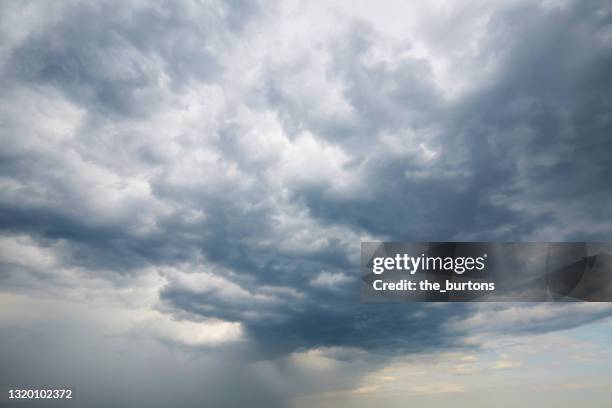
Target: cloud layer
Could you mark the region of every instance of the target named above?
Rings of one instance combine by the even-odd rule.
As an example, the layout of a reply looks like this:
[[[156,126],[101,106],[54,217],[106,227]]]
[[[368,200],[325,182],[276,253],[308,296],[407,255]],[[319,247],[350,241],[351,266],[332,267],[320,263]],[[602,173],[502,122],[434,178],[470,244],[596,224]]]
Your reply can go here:
[[[606,2],[428,2],[375,4],[338,2],[328,6],[287,1],[274,5],[255,2],[66,2],[60,5],[25,1],[0,3],[0,282],[8,304],[17,296],[39,297],[122,311],[125,323],[107,330],[133,339],[135,330],[172,348],[195,348],[214,359],[236,354],[237,367],[245,361],[294,367],[297,361],[353,361],[360,367],[376,367],[399,355],[479,348],[473,334],[495,332],[535,335],[575,327],[609,317],[612,309],[605,307],[520,308],[493,308],[489,311],[459,304],[446,307],[423,305],[366,307],[357,303],[360,240],[483,240],[518,241],[606,240],[612,232],[611,188],[612,10]],[[228,385],[239,377],[257,389],[257,375],[276,385],[254,406],[282,405],[296,389],[259,365],[252,374],[228,370]],[[4,360],[13,347],[23,351],[36,345],[10,342],[1,351]],[[223,401],[224,393],[209,404],[235,406],[238,400]],[[377,354],[363,358],[363,349]]]

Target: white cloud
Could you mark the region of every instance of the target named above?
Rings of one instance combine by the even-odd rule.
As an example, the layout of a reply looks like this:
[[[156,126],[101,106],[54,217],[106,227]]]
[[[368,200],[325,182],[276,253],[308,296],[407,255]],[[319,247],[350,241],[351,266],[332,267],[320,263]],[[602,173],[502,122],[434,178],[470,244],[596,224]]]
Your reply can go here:
[[[317,276],[310,281],[310,285],[316,287],[334,290],[335,289],[341,289],[342,285],[352,281],[350,277],[342,273],[335,273],[327,271],[321,271]]]

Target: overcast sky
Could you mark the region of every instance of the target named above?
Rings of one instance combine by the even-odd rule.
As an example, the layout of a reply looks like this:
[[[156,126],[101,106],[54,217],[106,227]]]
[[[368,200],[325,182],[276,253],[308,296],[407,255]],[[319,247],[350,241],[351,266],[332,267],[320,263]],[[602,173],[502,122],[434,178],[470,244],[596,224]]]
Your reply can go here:
[[[348,1],[344,2],[168,1],[0,1],[0,384],[75,386],[78,406],[304,407],[429,407],[605,407],[612,396],[612,307],[607,304],[441,304],[363,305],[359,303],[359,247],[362,240],[612,241],[612,6],[606,1]]]

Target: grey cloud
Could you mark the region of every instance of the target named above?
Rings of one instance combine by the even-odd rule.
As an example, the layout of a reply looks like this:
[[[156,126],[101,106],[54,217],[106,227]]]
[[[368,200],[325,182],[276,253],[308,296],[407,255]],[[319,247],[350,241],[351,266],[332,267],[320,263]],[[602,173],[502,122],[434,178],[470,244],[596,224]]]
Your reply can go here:
[[[196,7],[188,2],[164,2],[152,4],[100,2],[95,4],[82,3],[66,8],[61,22],[31,35],[14,49],[6,66],[4,78],[56,86],[79,103],[103,115],[126,115],[130,116],[148,114],[159,108],[160,88],[166,77],[172,86],[181,88],[191,81],[217,81],[222,74],[222,63],[212,50],[227,47],[234,31],[242,29],[259,10],[255,2],[247,2],[223,5],[213,1]]]
[[[159,311],[184,319],[216,318],[242,323],[256,360],[281,358],[293,352],[322,347],[369,349],[379,354],[381,360],[400,353],[459,347],[467,333],[449,328],[474,316],[475,310],[466,306],[382,305],[367,308],[358,304],[358,280],[350,280],[333,292],[309,283],[323,272],[358,275],[358,241],[365,237],[412,241],[463,239],[525,240],[602,239],[610,235],[610,162],[610,14],[601,2],[571,2],[564,9],[549,8],[533,3],[501,5],[490,17],[476,55],[465,56],[476,66],[493,66],[457,98],[448,98],[438,80],[434,63],[425,56],[414,55],[417,45],[413,39],[391,40],[368,22],[344,18],[333,32],[313,46],[276,48],[264,42],[277,40],[277,9],[250,3],[163,2],[156,4],[109,3],[65,5],[46,25],[33,20],[30,34],[2,41],[0,136],[3,146],[1,157],[0,232],[7,237],[26,235],[45,249],[62,242],[56,254],[62,267],[78,267],[91,276],[118,280],[154,268],[169,279],[159,293]],[[199,276],[207,274],[233,283],[245,299],[223,297],[221,284],[199,288],[180,283],[168,270]],[[4,264],[0,279],[9,290],[28,291],[25,276],[37,271]],[[528,326],[531,332],[559,330],[608,317],[606,309],[580,319]],[[390,56],[378,59],[375,52],[392,42]],[[265,394],[259,406],[273,406],[276,396]],[[0,355],[7,361],[13,339]],[[228,376],[255,383],[231,370]],[[304,173],[322,174],[304,182]],[[298,143],[306,139],[311,152]],[[226,404],[245,403],[239,398]]]
[[[26,384],[43,386],[70,387],[74,390],[74,398],[70,403],[76,406],[101,407],[110,405],[159,407],[178,404],[187,407],[202,406],[202,401],[218,407],[232,407],[241,405],[281,407],[285,404],[286,396],[281,388],[270,382],[266,383],[253,367],[247,366],[248,362],[229,352],[215,355],[199,350],[185,355],[162,344],[106,336],[84,322],[76,326],[71,322],[53,321],[57,326],[43,324],[33,328],[14,327],[1,332],[0,360],[4,367],[11,367],[0,374],[0,380],[5,384]],[[62,406],[60,402],[50,406]]]
[[[367,62],[367,54],[385,40],[365,23],[351,24],[327,50],[331,57],[327,73],[331,82],[339,82],[355,119],[348,133],[338,129],[336,119],[319,112],[314,118],[294,106],[293,97],[282,92],[283,72],[277,77],[267,76],[272,106],[284,119],[339,147],[351,157],[348,167],[364,180],[348,195],[328,190],[338,179],[315,185],[286,185],[291,205],[304,207],[316,222],[340,225],[352,234],[364,232],[401,240],[429,240],[467,237],[517,239],[558,221],[553,214],[535,216],[512,206],[514,200],[536,201],[534,206],[549,204],[550,191],[591,188],[572,200],[575,206],[587,205],[580,197],[599,196],[607,166],[604,153],[606,122],[584,118],[607,99],[583,84],[588,73],[607,63],[608,49],[604,43],[578,56],[578,62],[545,78],[551,58],[561,62],[569,58],[569,52],[554,46],[556,32],[569,25],[566,42],[580,45],[599,30],[598,9],[573,6],[559,13],[564,20],[552,20],[550,13],[533,5],[503,11],[489,21],[490,39],[483,46],[483,60],[498,47],[507,47],[503,62],[495,80],[452,104],[444,100],[426,60],[410,56],[394,62]],[[249,154],[238,142],[248,129],[243,125],[219,128],[214,138],[200,138],[200,143],[210,143],[219,160],[209,165],[213,181],[177,183],[165,161],[153,162],[149,194],[125,209],[125,214],[110,221],[92,219],[76,203],[88,194],[61,154],[43,152],[22,156],[8,152],[5,174],[29,186],[43,181],[56,198],[52,207],[44,203],[25,207],[12,201],[2,203],[2,224],[5,232],[30,234],[43,240],[66,240],[72,245],[65,262],[96,270],[137,271],[141,266],[192,263],[199,256],[236,273],[236,282],[255,291],[264,286],[291,287],[305,295],[303,300],[279,313],[283,318],[271,331],[291,329],[295,348],[314,345],[325,336],[308,323],[324,318],[339,331],[330,335],[329,344],[339,345],[349,337],[342,328],[353,312],[349,298],[353,285],[332,296],[307,284],[323,270],[351,270],[356,262],[347,243],[329,236],[324,246],[309,255],[285,253],[274,248],[288,237],[274,236],[275,217],[282,213],[277,190],[265,178],[276,159],[250,167]],[[161,70],[177,80],[208,81],[206,35],[209,31],[217,45],[227,44],[215,8],[204,8],[200,24],[190,19],[184,6],[167,4],[159,7],[138,7],[120,12],[110,21],[103,18],[110,6],[79,6],[66,11],[64,23],[37,34],[16,46],[8,63],[9,78],[24,84],[39,83],[57,88],[95,117],[100,115],[99,104],[111,106],[123,114],[138,117],[129,107],[137,105],[140,86],[158,93],[157,78],[146,73],[156,55],[162,58]],[[249,305],[229,307],[219,298],[199,295],[170,285],[159,295],[169,305],[196,313],[207,311],[214,317],[242,321]],[[580,168],[556,153],[553,167],[534,168],[548,149],[596,155],[589,165]],[[152,213],[156,229],[144,234],[137,233],[136,213],[149,210],[152,198],[173,209],[162,214]],[[396,154],[389,148],[367,148],[384,144],[384,136],[391,135],[399,144],[422,143],[436,154],[429,160],[422,149]],[[101,120],[90,120],[76,130],[81,155],[92,151],[88,134]],[[517,25],[525,35],[541,38],[529,47],[520,47],[525,41],[508,41],[506,31]],[[534,83],[555,93],[574,83],[571,100],[533,88]],[[224,173],[233,166],[242,180],[252,176],[257,183],[241,185]],[[256,338],[258,332],[272,340],[260,322],[245,321]],[[204,219],[186,221],[186,210],[204,210]],[[110,101],[97,92],[115,86],[118,100]],[[588,142],[581,142],[581,126],[595,127]],[[112,58],[114,54],[143,59],[131,65]],[[185,149],[198,146],[185,136],[174,147]],[[138,136],[129,133],[114,142],[125,143]],[[558,119],[564,112],[568,128],[560,129]],[[435,332],[442,323],[425,326],[424,332]],[[256,242],[272,238],[273,243],[261,247]],[[105,170],[116,171],[109,163],[102,163]],[[595,106],[588,110],[581,108],[590,101]],[[36,166],[41,160],[49,165],[45,168]],[[541,31],[552,34],[546,37],[536,35]],[[585,184],[580,175],[594,180]],[[60,64],[75,65],[66,71]],[[189,46],[204,47],[197,52]],[[134,161],[129,154],[123,161]]]
[[[305,109],[292,111],[305,128],[334,140],[354,154],[354,170],[363,174],[365,188],[348,195],[335,195],[327,191],[327,186],[294,189],[295,196],[305,202],[314,214],[326,221],[354,225],[395,240],[417,241],[456,238],[479,239],[490,238],[510,240],[536,236],[543,239],[602,239],[610,227],[598,233],[588,230],[610,215],[600,203],[610,195],[607,185],[610,122],[605,114],[609,104],[607,75],[611,52],[607,35],[609,16],[601,3],[572,3],[564,9],[546,9],[531,2],[494,12],[487,24],[487,36],[480,51],[481,65],[496,63],[500,66],[492,78],[484,78],[482,85],[452,103],[445,103],[432,80],[425,61],[406,59],[391,70],[384,62],[368,68],[358,56],[376,43],[362,27],[348,39],[347,44],[358,43],[357,52],[342,52],[335,60],[346,88],[344,96],[354,110],[358,130],[351,133],[361,150],[354,149],[341,133],[336,137],[325,129],[334,127],[335,117],[310,121]],[[396,157],[389,151],[378,152],[373,148],[386,132],[391,132],[406,144],[414,143],[411,132],[438,153],[432,161],[426,164],[416,155],[406,154]],[[547,237],[540,231],[550,227],[561,235]],[[565,225],[568,218],[585,229]],[[292,105],[281,102],[281,110]]]
[[[464,330],[476,332],[481,336],[490,336],[494,334],[512,335],[537,334],[554,331],[571,329],[592,323],[598,320],[610,317],[612,311],[609,305],[605,303],[593,303],[552,304],[518,303],[510,306],[490,305],[485,307],[473,306],[475,312],[465,320],[453,323],[453,327],[457,330]]]

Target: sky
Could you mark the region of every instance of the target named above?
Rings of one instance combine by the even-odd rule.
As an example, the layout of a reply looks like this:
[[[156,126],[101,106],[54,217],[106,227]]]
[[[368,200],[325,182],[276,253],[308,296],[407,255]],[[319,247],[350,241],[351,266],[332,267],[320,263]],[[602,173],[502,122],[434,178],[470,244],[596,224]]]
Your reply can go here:
[[[69,386],[75,388],[74,406],[179,407],[446,407],[607,407],[612,393],[612,307],[606,303],[465,303],[363,304],[359,302],[360,246],[361,241],[490,241],[495,242],[612,241],[612,4],[604,1],[280,1],[12,1],[0,0],[0,385]]]

